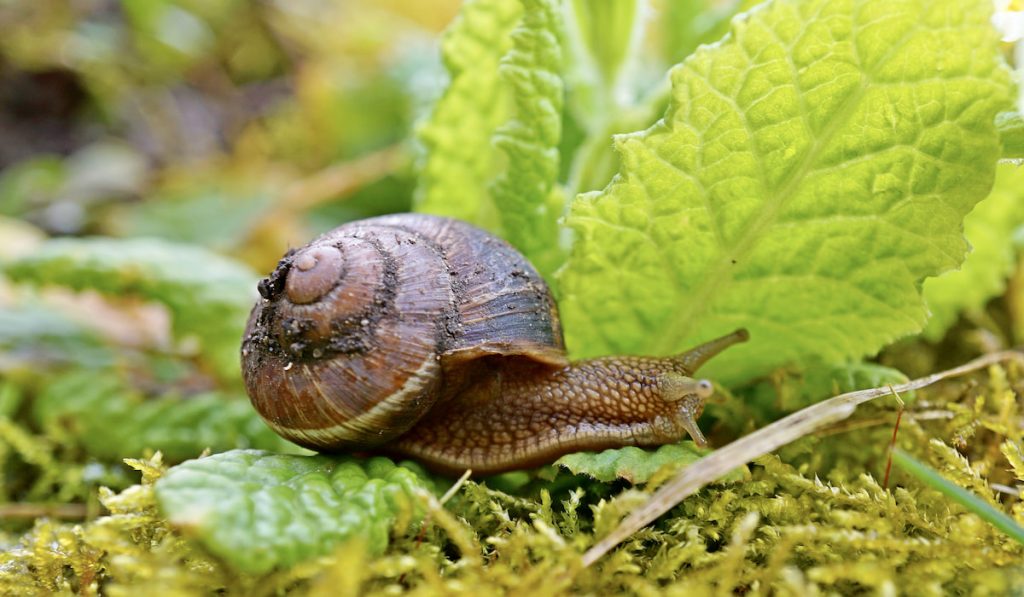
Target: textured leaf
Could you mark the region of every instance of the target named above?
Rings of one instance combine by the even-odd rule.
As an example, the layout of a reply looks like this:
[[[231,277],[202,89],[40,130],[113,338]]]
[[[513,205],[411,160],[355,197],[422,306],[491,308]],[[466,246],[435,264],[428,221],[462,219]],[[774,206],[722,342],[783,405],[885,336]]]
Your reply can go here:
[[[624,167],[606,190],[578,197],[568,219],[578,238],[560,280],[561,308],[571,350],[577,357],[616,352],[669,354],[741,326],[751,330],[752,341],[711,362],[708,371],[729,381],[761,374],[781,365],[811,358],[835,361],[871,354],[895,338],[921,330],[927,315],[919,287],[924,278],[957,267],[967,248],[960,229],[963,216],[989,191],[1000,146],[993,120],[1009,103],[1009,83],[989,18],[992,4],[986,0],[820,1],[774,0],[734,20],[732,33],[722,43],[703,47],[672,72],[672,102],[662,122],[644,132],[615,138]]]
[[[164,304],[170,309],[176,334],[180,337],[194,337],[200,341],[201,349],[211,362],[217,374],[226,379],[240,378],[238,350],[248,314],[256,298],[256,275],[243,265],[194,246],[174,244],[154,239],[91,239],[58,239],[47,242],[30,255],[17,259],[6,266],[5,271],[13,280],[43,285],[61,285],[77,290],[93,289],[111,295],[135,295]]]
[[[1007,279],[1016,264],[1016,252],[1013,241],[1015,234],[1024,223],[1024,170],[1017,166],[1005,164],[999,166],[995,188],[964,220],[965,233],[973,248],[959,270],[948,272],[936,278],[930,278],[924,282],[924,295],[932,315],[925,329],[925,336],[934,340],[940,338],[953,323],[960,311],[981,310],[987,301],[1001,294],[1005,288]]]
[[[44,389],[32,405],[35,421],[44,429],[59,429],[75,438],[92,457],[112,460],[138,456],[150,450],[159,450],[172,462],[193,458],[206,449],[214,451],[253,447],[295,453],[300,449],[281,438],[266,426],[244,396],[229,397],[218,393],[209,393],[186,397],[170,395],[146,399],[128,387],[114,373],[83,370],[57,378]]]
[[[687,441],[679,444],[664,445],[654,450],[646,450],[632,446],[618,449],[610,449],[599,452],[582,452],[565,455],[558,459],[554,464],[568,470],[574,474],[583,474],[605,483],[623,479],[633,484],[644,484],[657,472],[664,467],[682,468],[706,455],[710,450],[698,448],[691,442]],[[734,481],[742,479],[748,473],[744,467],[729,473],[723,480]]]
[[[562,192],[555,187],[559,171],[559,148],[563,99],[563,84],[560,73],[563,62],[561,40],[564,36],[560,3],[554,0],[523,0],[524,14],[522,24],[512,32],[513,46],[500,65],[500,75],[511,91],[515,115],[495,132],[494,144],[507,155],[507,166],[492,186],[492,195],[500,214],[505,237],[525,254],[543,275],[552,272],[564,259],[558,240],[559,234],[558,219],[562,214],[564,201]]]
[[[452,78],[448,88],[428,119],[419,129],[418,137],[428,151],[421,167],[415,202],[418,211],[459,218],[495,230],[498,222],[488,185],[500,167],[498,154],[491,145],[491,136],[508,117],[511,107],[508,90],[498,72],[499,61],[511,45],[510,33],[520,18],[521,6],[518,0],[471,0],[464,4],[457,19],[446,33],[442,42],[443,59]]]
[[[379,555],[387,546],[389,529],[418,522],[416,490],[428,487],[420,472],[381,457],[364,460],[318,456],[287,456],[252,450],[237,450],[186,462],[171,469],[156,483],[156,494],[160,507],[173,525],[195,534],[209,551],[246,573],[259,574],[331,553],[342,541],[361,540],[368,554]]]

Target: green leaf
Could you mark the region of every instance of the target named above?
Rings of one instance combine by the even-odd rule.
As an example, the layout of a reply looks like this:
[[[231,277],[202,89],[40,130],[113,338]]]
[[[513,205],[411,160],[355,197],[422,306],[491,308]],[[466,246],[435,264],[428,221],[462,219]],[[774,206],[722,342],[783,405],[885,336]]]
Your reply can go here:
[[[820,1],[772,0],[733,21],[732,34],[719,44],[703,47],[672,72],[672,102],[662,122],[643,132],[614,138],[624,166],[606,190],[580,196],[572,205],[569,221],[578,239],[560,278],[561,309],[571,351],[581,357],[615,352],[664,354],[681,350],[741,326],[750,329],[752,342],[729,351],[706,368],[725,381],[743,380],[788,363],[817,359],[832,362],[869,355],[896,338],[921,330],[927,316],[919,287],[923,279],[958,266],[967,248],[960,229],[964,215],[990,190],[1000,145],[993,117],[1008,105],[1010,84],[989,19],[992,6],[987,0]]]
[[[0,214],[17,216],[34,207],[45,205],[57,194],[68,175],[64,162],[58,158],[50,156],[42,156],[29,159],[7,167],[0,174]]]
[[[25,370],[37,372],[49,365],[60,365],[73,364],[88,367],[98,367],[111,363],[113,356],[109,350],[93,332],[66,317],[61,313],[41,305],[25,305],[0,309],[0,373],[10,373],[16,370]]]
[[[196,536],[210,552],[248,574],[261,574],[331,553],[342,541],[359,540],[370,555],[380,555],[387,546],[389,530],[397,525],[399,533],[421,516],[415,491],[429,488],[420,471],[405,465],[397,466],[383,456],[366,460],[320,456],[287,456],[252,450],[238,450],[192,460],[172,468],[156,483],[156,496],[160,507],[172,524]]]
[[[785,413],[792,412],[837,395],[863,389],[897,385],[909,381],[904,373],[896,369],[869,362],[852,362],[841,364],[814,364],[792,376],[773,375],[771,379],[757,384],[750,391],[746,400],[753,403],[773,405],[778,410],[772,415],[775,419],[779,411]],[[902,399],[907,400],[913,398],[913,393],[900,394]]]
[[[30,255],[16,259],[4,267],[4,271],[12,280],[40,285],[57,285],[79,290],[91,289],[114,296],[133,295],[167,305],[172,314],[174,330],[179,338],[196,338],[199,342],[201,351],[210,361],[216,374],[225,379],[240,379],[238,350],[248,314],[256,299],[256,274],[242,264],[194,246],[170,243],[156,239],[128,239],[122,240],[93,238],[89,239],[56,239],[45,243]]]
[[[495,230],[499,221],[487,186],[500,168],[500,157],[491,144],[492,135],[509,116],[511,108],[509,92],[498,71],[499,62],[511,45],[510,33],[520,18],[521,8],[519,0],[471,0],[464,4],[457,19],[445,34],[442,44],[443,59],[452,80],[430,116],[418,131],[418,138],[426,149],[426,156],[420,167],[419,186],[416,191],[415,202],[418,211],[457,218]]]
[[[22,403],[23,397],[21,391],[14,383],[5,381],[0,381],[0,418],[11,418],[16,415],[17,411]]]
[[[572,11],[574,27],[570,29],[578,40],[601,80],[604,87],[613,88],[623,69],[628,63],[638,41],[638,34],[642,31],[643,11],[647,6],[639,0],[572,0],[569,5]]]
[[[583,474],[605,483],[623,479],[632,484],[644,484],[663,467],[682,468],[698,460],[710,452],[710,450],[698,448],[692,442],[686,441],[679,444],[664,445],[654,450],[646,450],[633,446],[622,448],[605,450],[600,452],[582,452],[569,454],[561,457],[553,464],[564,468],[575,474]],[[740,481],[748,474],[744,466],[727,474],[721,481]]]
[[[665,55],[673,62],[680,61],[695,51],[699,45],[716,41],[727,33],[730,19],[738,12],[749,9],[758,3],[758,0],[693,0],[685,2],[668,2],[665,7],[664,30]]]
[[[1021,113],[1016,111],[1000,113],[996,119],[996,125],[999,131],[1003,145],[1003,153],[1001,157],[1011,159],[1024,159],[1024,118],[1022,118]]]
[[[562,62],[561,39],[564,35],[560,5],[554,0],[523,0],[524,14],[522,24],[512,32],[513,46],[500,65],[500,74],[512,92],[514,103],[514,116],[496,131],[493,141],[507,156],[507,168],[493,183],[492,194],[500,214],[505,237],[529,258],[543,275],[552,272],[564,259],[558,240],[559,234],[558,219],[563,214],[564,196],[556,186],[559,169],[559,149],[563,100],[563,84],[560,73]]]
[[[76,439],[92,457],[111,460],[138,456],[146,452],[159,450],[172,462],[193,458],[206,449],[217,451],[251,447],[297,453],[300,449],[276,435],[259,417],[246,397],[209,393],[187,396],[169,395],[145,399],[112,372],[82,370],[59,377],[45,387],[33,404],[33,415],[37,424],[45,430],[60,430]]]
[[[196,244],[217,250],[236,247],[243,243],[246,235],[250,233],[261,212],[271,204],[272,197],[270,193],[246,189],[234,189],[227,185],[197,184],[196,188],[176,189],[148,195],[146,202],[135,204],[118,214],[112,223],[112,228],[117,236],[159,237],[174,242]]]
[[[924,295],[932,315],[924,331],[926,338],[938,340],[954,322],[961,311],[981,310],[987,301],[1001,294],[1005,288],[1007,279],[1016,265],[1016,252],[1013,241],[1015,235],[1024,223],[1024,168],[1003,163],[999,168],[995,187],[989,197],[977,205],[964,221],[965,233],[973,248],[958,271],[952,271],[935,278],[928,278],[924,284]]]
[[[199,15],[172,1],[166,0],[156,0],[148,2],[125,5],[123,9],[126,20],[130,23],[135,50],[147,58],[146,74],[150,80],[174,80],[189,68],[202,60],[213,48],[216,43],[215,33]]]

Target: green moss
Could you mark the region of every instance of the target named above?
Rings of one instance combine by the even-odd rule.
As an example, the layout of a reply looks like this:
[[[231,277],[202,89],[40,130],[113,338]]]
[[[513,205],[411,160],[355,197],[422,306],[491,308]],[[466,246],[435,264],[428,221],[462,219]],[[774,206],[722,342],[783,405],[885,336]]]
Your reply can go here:
[[[142,473],[142,482],[119,493],[101,489],[99,498],[109,513],[79,525],[40,519],[24,536],[6,539],[8,547],[0,558],[0,592],[7,594],[71,593],[123,595],[159,590],[163,594],[190,594],[218,590],[230,595],[283,593],[329,595],[345,587],[375,595],[407,590],[420,594],[539,593],[690,593],[774,591],[780,594],[906,590],[922,594],[975,593],[999,594],[1024,588],[1021,546],[967,510],[897,470],[888,490],[879,482],[896,407],[885,403],[861,413],[847,428],[830,430],[778,454],[764,457],[749,465],[749,476],[707,486],[588,569],[581,566],[580,554],[640,504],[673,470],[655,474],[646,486],[629,487],[622,481],[606,485],[574,475],[546,489],[536,480],[493,490],[486,482],[467,482],[443,508],[428,490],[416,493],[427,513],[420,523],[395,525],[387,552],[375,558],[359,540],[344,543],[328,555],[260,575],[246,575],[205,551],[197,542],[168,524],[157,511],[152,485],[166,472],[160,457],[127,463]],[[992,489],[992,483],[1010,486],[1024,475],[1020,435],[1009,423],[1016,417],[1018,371],[995,368],[975,383],[953,382],[921,392],[921,399],[905,413],[898,443],[948,478],[1022,521],[1024,510],[1017,499]],[[1008,436],[993,429],[1013,430]],[[947,441],[966,440],[958,447]]]

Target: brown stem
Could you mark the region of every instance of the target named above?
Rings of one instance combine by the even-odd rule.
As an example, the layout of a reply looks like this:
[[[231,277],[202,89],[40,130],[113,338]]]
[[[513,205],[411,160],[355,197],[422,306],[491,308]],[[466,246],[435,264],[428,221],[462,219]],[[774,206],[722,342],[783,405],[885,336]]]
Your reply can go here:
[[[349,195],[360,188],[392,173],[405,162],[406,153],[403,145],[393,145],[349,161],[330,166],[306,178],[294,182],[287,188],[279,206],[289,212],[298,210],[305,211],[339,197]]]

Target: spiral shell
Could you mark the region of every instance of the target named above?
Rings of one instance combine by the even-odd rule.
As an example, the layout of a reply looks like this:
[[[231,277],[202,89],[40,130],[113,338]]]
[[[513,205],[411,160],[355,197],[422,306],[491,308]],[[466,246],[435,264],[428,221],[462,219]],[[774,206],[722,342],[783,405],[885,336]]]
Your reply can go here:
[[[556,368],[567,364],[557,309],[544,282],[525,258],[504,241],[463,222],[428,215],[404,214],[357,221],[332,230],[285,257],[259,287],[262,298],[252,310],[242,347],[243,375],[252,402],[263,418],[281,435],[301,445],[322,451],[373,447],[399,436],[415,424],[429,409],[493,366],[493,358],[523,358]]]

